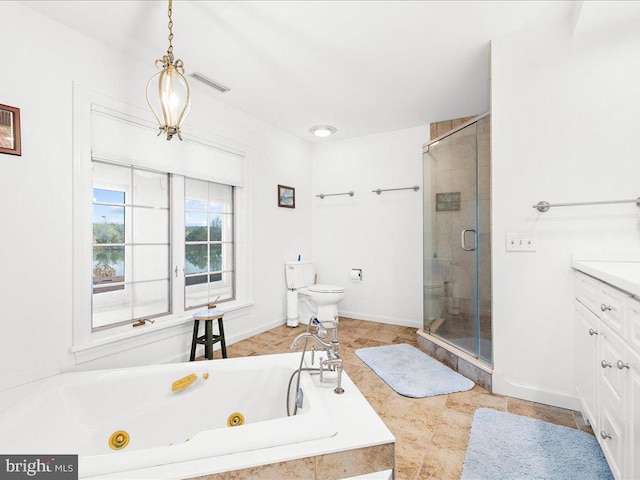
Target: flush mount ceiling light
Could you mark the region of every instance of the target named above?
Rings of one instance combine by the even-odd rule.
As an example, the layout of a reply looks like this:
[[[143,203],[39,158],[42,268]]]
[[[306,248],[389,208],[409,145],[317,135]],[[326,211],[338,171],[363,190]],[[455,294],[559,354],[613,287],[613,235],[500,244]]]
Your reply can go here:
[[[180,129],[190,110],[190,91],[189,86],[184,76],[184,65],[181,59],[174,60],[172,40],[173,41],[172,0],[168,1],[168,12],[169,46],[166,53],[162,58],[155,61],[156,67],[162,63],[162,70],[151,77],[146,86],[146,96],[148,104],[157,119],[160,131],[158,135],[163,133],[167,135],[167,140],[171,140],[175,134],[182,141]],[[152,90],[157,80],[157,96]],[[159,110],[162,114],[162,120],[158,114]]]
[[[314,126],[309,129],[309,132],[319,137],[327,137],[337,132],[337,130],[335,127],[327,125],[317,125],[319,126]]]

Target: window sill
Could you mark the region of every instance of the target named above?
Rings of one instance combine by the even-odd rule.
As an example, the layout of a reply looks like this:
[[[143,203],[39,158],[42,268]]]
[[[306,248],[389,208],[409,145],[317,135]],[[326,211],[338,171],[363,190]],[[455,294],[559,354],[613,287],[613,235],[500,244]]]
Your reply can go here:
[[[75,356],[75,363],[78,365],[127,350],[175,336],[191,333],[193,326],[193,314],[199,309],[195,309],[187,313],[150,324],[135,328],[122,329],[101,338],[95,338],[88,342],[72,346],[71,351]],[[253,301],[240,304],[217,307],[225,313],[225,320],[231,320],[246,315],[253,305]]]

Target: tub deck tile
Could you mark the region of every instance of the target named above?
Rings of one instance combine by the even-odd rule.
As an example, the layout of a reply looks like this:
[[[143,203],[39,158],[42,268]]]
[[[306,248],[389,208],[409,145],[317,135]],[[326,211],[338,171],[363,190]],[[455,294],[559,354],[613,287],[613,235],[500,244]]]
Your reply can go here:
[[[381,445],[323,455],[316,457],[316,471],[315,480],[332,480],[346,478],[395,468],[394,467],[394,444]]]
[[[290,479],[311,480],[315,480],[315,457],[310,457],[249,468],[199,477],[193,480],[254,480],[277,479]]]
[[[255,480],[278,479],[314,480],[333,480],[393,469],[395,456],[393,443],[375,446],[350,450],[254,467],[198,477],[191,480]]]

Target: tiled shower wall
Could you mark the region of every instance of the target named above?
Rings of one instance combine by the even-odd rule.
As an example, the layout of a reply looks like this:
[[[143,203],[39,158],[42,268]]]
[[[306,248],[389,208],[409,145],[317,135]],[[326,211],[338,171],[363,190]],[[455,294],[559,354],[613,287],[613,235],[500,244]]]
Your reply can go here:
[[[430,140],[432,140],[447,133],[461,125],[469,121],[476,116],[469,116],[456,119],[437,122],[430,124]]]

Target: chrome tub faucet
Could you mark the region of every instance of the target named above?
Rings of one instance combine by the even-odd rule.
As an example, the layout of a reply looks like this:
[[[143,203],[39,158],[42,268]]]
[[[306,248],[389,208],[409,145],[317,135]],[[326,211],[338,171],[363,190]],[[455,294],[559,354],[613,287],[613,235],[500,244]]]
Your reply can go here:
[[[307,349],[308,340],[313,340],[320,348],[320,350],[327,352],[327,358],[320,361],[320,381],[325,383],[324,374],[325,371],[337,372],[337,387],[333,390],[337,394],[343,394],[344,390],[341,385],[342,383],[343,361],[339,354],[338,327],[339,323],[337,315],[333,321],[331,326],[326,327],[314,317],[311,318],[308,331],[297,336],[293,341],[290,348],[294,351],[301,339],[305,339],[302,352],[301,366]],[[314,344],[312,351],[312,366],[314,363],[314,359],[317,348]],[[328,327],[332,331],[331,338],[329,342],[322,340],[329,337]],[[316,327],[317,333],[313,333],[309,331],[312,326]]]

